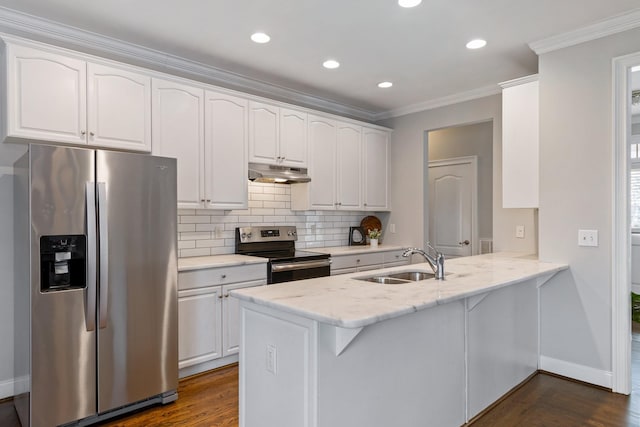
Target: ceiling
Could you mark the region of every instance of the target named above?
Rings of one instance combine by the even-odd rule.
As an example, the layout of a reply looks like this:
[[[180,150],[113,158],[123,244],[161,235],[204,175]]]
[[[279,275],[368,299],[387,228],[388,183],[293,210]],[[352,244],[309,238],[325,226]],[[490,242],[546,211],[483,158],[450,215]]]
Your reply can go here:
[[[580,28],[639,7],[639,0],[547,0],[525,1],[501,0],[426,0],[419,6],[409,9],[399,7],[396,0],[185,0],[178,1],[131,0],[80,1],[74,0],[0,0],[1,6],[195,61],[255,80],[363,110],[373,115],[485,88],[494,88],[497,83],[537,72],[537,57],[527,44]],[[271,41],[263,45],[254,44],[248,37],[258,30],[271,35]],[[467,41],[479,37],[488,41],[486,48],[472,51],[465,48]],[[328,70],[320,65],[328,58],[336,58],[341,64],[340,69]],[[394,83],[391,89],[378,89],[377,83],[387,80]]]

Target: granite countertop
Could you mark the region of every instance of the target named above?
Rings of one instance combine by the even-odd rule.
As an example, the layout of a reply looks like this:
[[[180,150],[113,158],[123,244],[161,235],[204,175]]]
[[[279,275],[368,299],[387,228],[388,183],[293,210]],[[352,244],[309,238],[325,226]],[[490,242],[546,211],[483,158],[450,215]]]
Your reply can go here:
[[[384,245],[380,244],[377,248],[372,248],[368,245],[358,246],[342,246],[332,247],[312,248],[304,249],[306,250],[314,252],[329,254],[333,256],[359,254],[368,253],[383,252],[406,249],[409,246]]]
[[[540,276],[551,275],[568,268],[567,264],[541,262],[521,254],[499,253],[446,260],[445,265],[446,281],[438,281],[433,279],[396,285],[384,285],[354,279],[358,277],[367,277],[382,273],[405,271],[432,271],[428,263],[414,264],[405,266],[298,281],[232,291],[232,295],[237,298],[332,325],[347,328],[358,328],[434,306],[451,302],[483,293]]]
[[[187,271],[207,268],[226,267],[253,264],[266,264],[269,260],[266,258],[256,257],[243,255],[231,254],[221,255],[197,257],[181,258],[178,261],[178,271]]]

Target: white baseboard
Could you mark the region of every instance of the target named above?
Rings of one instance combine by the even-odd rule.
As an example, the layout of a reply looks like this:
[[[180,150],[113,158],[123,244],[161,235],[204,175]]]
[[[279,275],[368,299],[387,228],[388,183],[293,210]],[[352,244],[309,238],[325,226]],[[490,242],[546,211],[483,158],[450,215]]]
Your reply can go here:
[[[235,354],[226,357],[217,359],[210,361],[187,367],[179,369],[179,377],[180,379],[224,366],[238,362],[239,358],[239,354]]]
[[[0,381],[0,399],[3,399],[14,396],[15,385],[14,387],[15,382],[13,378],[12,379],[4,380]]]
[[[607,388],[612,388],[612,372],[598,369],[562,360],[552,358],[540,355],[539,369],[545,371],[563,376],[599,386]]]

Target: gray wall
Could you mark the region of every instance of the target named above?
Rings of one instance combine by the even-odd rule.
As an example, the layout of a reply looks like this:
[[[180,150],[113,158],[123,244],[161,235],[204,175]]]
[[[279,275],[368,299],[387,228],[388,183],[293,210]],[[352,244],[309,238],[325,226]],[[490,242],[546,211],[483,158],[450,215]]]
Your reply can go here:
[[[542,260],[566,262],[571,266],[570,273],[563,274],[542,288],[542,354],[548,357],[604,371],[611,371],[611,286],[612,262],[623,263],[628,261],[610,258],[612,219],[611,213],[612,193],[612,58],[640,51],[640,29],[633,30],[542,55],[539,62],[540,85],[540,164],[539,255]],[[599,247],[577,247],[577,233],[580,228],[599,230]]]
[[[493,223],[493,124],[488,122],[469,125],[452,127],[428,132],[428,152],[429,160],[438,160],[469,156],[477,156],[478,164],[478,232],[480,238],[492,238]]]
[[[493,229],[494,251],[514,251],[532,253],[537,252],[536,212],[532,209],[502,209],[502,192],[501,153],[502,139],[501,94],[465,102],[389,119],[378,123],[394,129],[391,139],[390,150],[390,177],[389,181],[392,213],[383,221],[396,224],[396,234],[386,233],[384,243],[406,245],[424,246],[427,235],[424,224],[426,217],[424,205],[425,196],[424,173],[428,155],[425,151],[426,132],[458,125],[492,121],[493,149]],[[515,225],[525,225],[526,239],[515,239]],[[388,224],[383,224],[383,228],[388,229]]]
[[[13,395],[13,312],[14,261],[13,254],[13,162],[24,153],[26,147],[0,143],[0,273],[0,321],[0,370],[0,398]]]

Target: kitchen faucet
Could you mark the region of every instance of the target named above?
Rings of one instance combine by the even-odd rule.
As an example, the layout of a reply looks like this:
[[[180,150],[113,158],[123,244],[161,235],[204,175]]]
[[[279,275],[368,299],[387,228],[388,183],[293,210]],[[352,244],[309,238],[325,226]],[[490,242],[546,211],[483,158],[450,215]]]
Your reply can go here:
[[[422,255],[429,264],[435,274],[435,279],[440,280],[445,280],[444,266],[444,262],[445,258],[443,254],[431,246],[429,242],[427,242],[427,247],[435,253],[435,257],[430,255],[425,251],[421,249],[417,248],[407,248],[401,256],[406,257],[413,254],[418,254]]]

